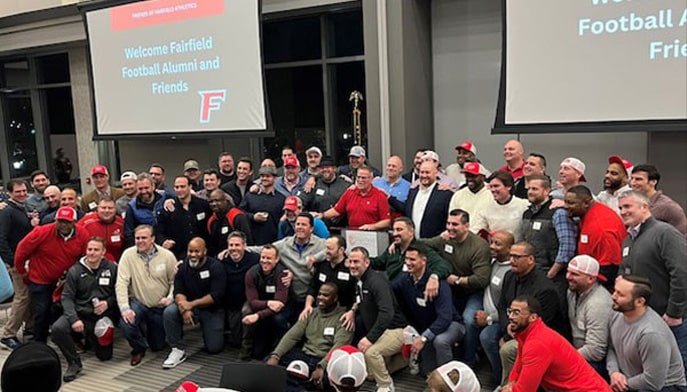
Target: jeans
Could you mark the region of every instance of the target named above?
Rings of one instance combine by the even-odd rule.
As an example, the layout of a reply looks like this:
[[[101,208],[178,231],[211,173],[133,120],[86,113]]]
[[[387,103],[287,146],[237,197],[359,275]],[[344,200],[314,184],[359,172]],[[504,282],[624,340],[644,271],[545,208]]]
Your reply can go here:
[[[246,354],[250,354],[252,358],[261,360],[274,349],[279,341],[288,330],[289,326],[286,318],[282,311],[266,318],[262,319],[251,325],[243,325],[243,330],[242,349]]]
[[[446,331],[436,336],[431,342],[427,342],[420,353],[420,365],[423,374],[428,374],[436,368],[453,360],[453,346],[456,342],[461,340],[465,335],[465,327],[457,321],[453,321],[449,326]]]
[[[503,333],[500,323],[496,323],[486,327],[480,332],[479,337],[481,344],[489,362],[493,373],[494,379],[498,384],[501,380],[502,367],[499,352],[499,341]]]
[[[36,341],[46,343],[48,338],[50,325],[53,319],[52,310],[53,303],[52,294],[55,288],[54,284],[47,285],[30,282],[29,286],[29,290],[31,301],[31,305],[34,321],[34,337]]]
[[[77,362],[80,358],[77,352],[72,333],[73,333],[72,326],[63,314],[52,326],[52,339],[58,347],[66,359],[67,363],[71,364]],[[113,344],[106,346],[101,346],[94,334],[94,328],[97,321],[91,320],[81,320],[84,324],[84,333],[85,337],[90,344],[99,360],[103,361],[111,359],[113,354]]]
[[[212,354],[216,354],[222,351],[224,347],[224,309],[211,310],[203,309],[194,309],[194,314],[193,318],[199,320],[201,325],[205,347],[208,353]],[[172,347],[184,350],[183,333],[184,320],[178,309],[176,303],[172,303],[165,308],[163,312],[163,322],[167,343]]]
[[[133,323],[128,323],[123,318],[119,324],[125,337],[132,348],[131,355],[146,353],[145,352],[149,346],[153,352],[161,350],[165,347],[165,332],[163,324],[163,308],[148,308],[137,300],[131,297],[130,302],[130,308],[135,312],[135,319]]]
[[[683,361],[683,366],[687,375],[687,320],[683,319],[683,323],[678,326],[670,327],[670,329],[673,333],[677,342],[678,348],[681,354]]]
[[[474,320],[474,316],[477,311],[483,309],[483,292],[481,289],[480,291],[472,294],[459,300],[455,300],[457,311],[462,315],[466,330],[464,344],[464,362],[470,366],[474,365],[476,361],[476,353],[478,345],[479,334],[479,330]]]

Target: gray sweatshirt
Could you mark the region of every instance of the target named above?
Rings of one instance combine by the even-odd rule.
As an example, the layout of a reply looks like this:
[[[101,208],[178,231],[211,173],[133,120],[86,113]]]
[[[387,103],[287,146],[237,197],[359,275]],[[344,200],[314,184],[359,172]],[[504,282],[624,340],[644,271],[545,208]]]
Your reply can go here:
[[[682,359],[674,336],[665,322],[653,309],[647,308],[646,313],[640,318],[633,322],[628,322],[622,313],[614,313],[609,324],[611,341],[608,349],[607,362],[607,367],[609,374],[619,371],[626,376],[629,389],[634,390],[643,390],[658,391],[666,386],[681,385],[687,385],[685,378]]]

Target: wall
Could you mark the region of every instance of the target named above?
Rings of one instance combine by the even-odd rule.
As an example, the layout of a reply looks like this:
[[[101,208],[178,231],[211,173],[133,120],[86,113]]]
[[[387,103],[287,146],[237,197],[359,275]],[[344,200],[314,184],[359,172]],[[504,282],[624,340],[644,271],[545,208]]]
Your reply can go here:
[[[490,131],[493,124],[498,96],[501,60],[501,0],[432,0],[432,35],[434,106],[434,144],[444,163],[452,163],[455,157],[454,146],[465,140],[471,140],[478,148],[478,156],[487,167],[492,169],[503,165],[502,149],[505,142],[518,135],[507,135],[491,136]],[[618,154],[635,163],[645,162],[647,158],[648,138],[646,133],[614,133],[610,134],[570,134],[524,135],[520,137],[527,151],[543,153],[549,162],[549,173],[556,173],[561,160],[568,156],[574,156],[586,162],[588,183],[594,192],[600,192],[608,155]]]

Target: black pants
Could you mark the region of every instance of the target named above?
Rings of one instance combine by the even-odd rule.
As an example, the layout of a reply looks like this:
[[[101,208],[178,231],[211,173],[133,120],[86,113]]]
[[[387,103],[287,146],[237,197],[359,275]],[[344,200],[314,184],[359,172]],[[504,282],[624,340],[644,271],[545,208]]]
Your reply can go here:
[[[612,294],[614,290],[615,281],[618,274],[619,266],[617,265],[608,265],[606,266],[601,266],[599,269],[599,274],[605,276],[606,280],[599,279],[599,282]]]
[[[29,286],[29,290],[31,301],[31,306],[34,323],[34,339],[39,342],[47,343],[47,339],[49,334],[49,329],[52,322],[55,318],[53,311],[53,302],[52,295],[55,288],[55,284],[47,285],[30,282]]]
[[[52,339],[59,348],[68,363],[75,363],[79,358],[72,334],[73,331],[70,323],[63,314],[52,326]],[[94,334],[94,328],[97,320],[82,320],[84,324],[84,336],[94,350],[96,357],[102,361],[111,359],[113,354],[113,345],[102,346]]]

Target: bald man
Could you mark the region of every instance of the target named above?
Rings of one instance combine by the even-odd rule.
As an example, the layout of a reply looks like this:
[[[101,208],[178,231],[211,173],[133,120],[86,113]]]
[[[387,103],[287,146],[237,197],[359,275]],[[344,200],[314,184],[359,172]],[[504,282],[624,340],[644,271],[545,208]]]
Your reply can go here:
[[[163,313],[163,321],[167,342],[171,347],[171,352],[162,365],[163,369],[171,369],[185,361],[186,357],[182,331],[184,325],[195,325],[199,320],[202,330],[205,349],[209,354],[216,354],[222,351],[224,347],[224,309],[222,303],[225,295],[226,283],[226,274],[221,263],[212,257],[208,257],[205,241],[199,237],[194,237],[188,244],[187,256],[179,268],[174,281],[174,302],[167,306]]]
[[[503,153],[506,164],[499,169],[501,171],[508,171],[513,177],[516,180],[524,175],[523,170],[525,164],[524,153],[524,149],[522,145],[519,141],[513,139],[508,141],[504,146],[504,150]]]
[[[55,213],[60,206],[61,192],[58,186],[53,185],[49,185],[43,192],[43,197],[47,204],[47,208],[39,214],[39,219],[42,219],[44,216]]]
[[[403,204],[407,199],[411,185],[409,181],[405,180],[402,176],[403,170],[403,163],[400,157],[396,156],[391,156],[387,161],[385,169],[385,175],[374,180],[373,185],[387,194],[391,206],[392,202],[391,198]],[[392,219],[393,219],[404,214],[404,210],[400,209],[396,210],[392,205]]]
[[[59,207],[70,207],[75,209],[77,213],[77,220],[80,220],[85,214],[78,206],[78,196],[76,190],[69,188],[65,188],[60,195],[60,203]],[[44,215],[40,220],[40,225],[44,225],[55,222],[57,210],[56,210],[51,213]]]

